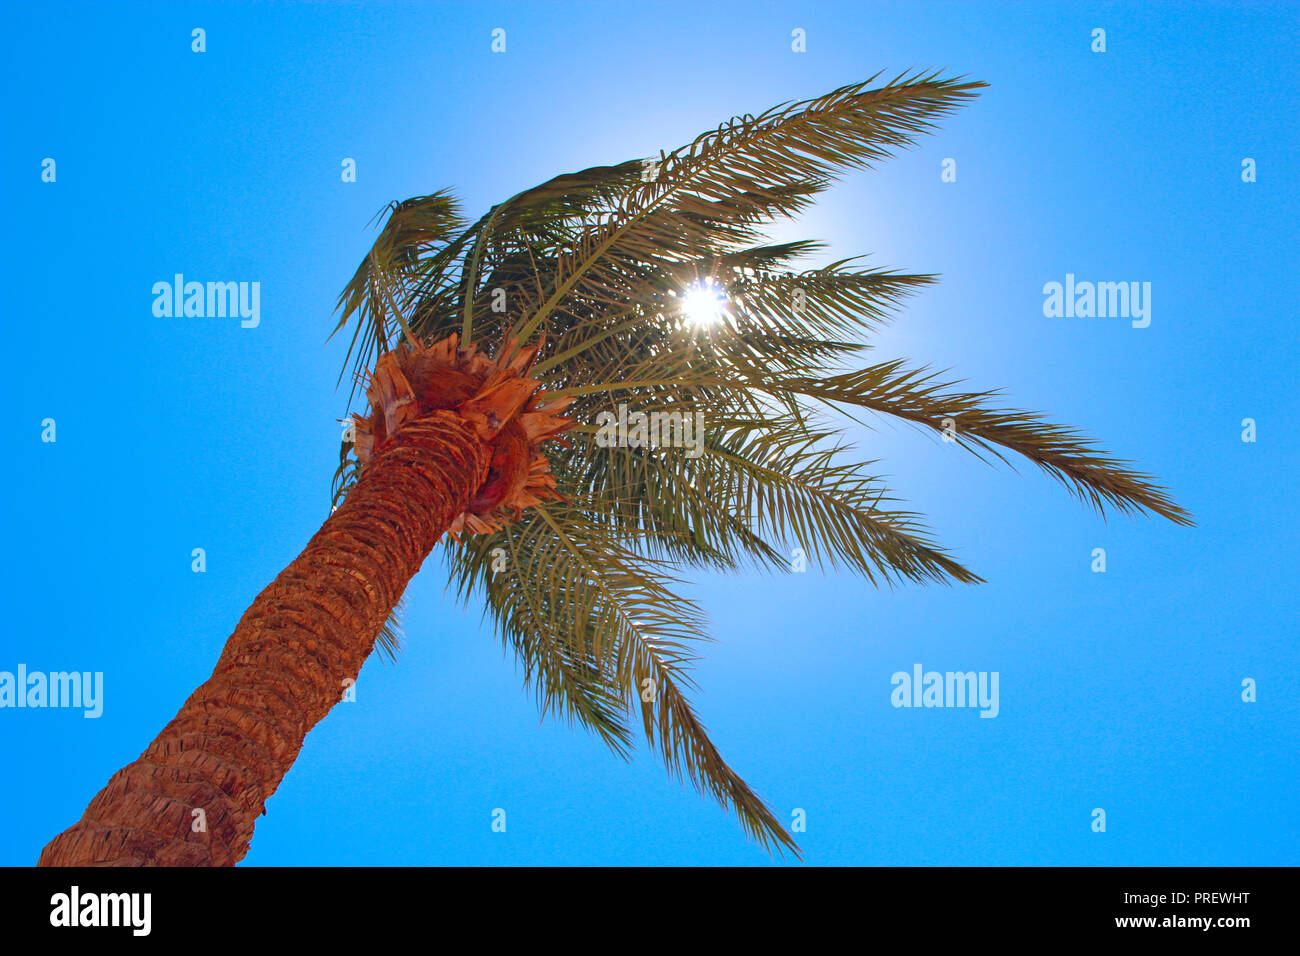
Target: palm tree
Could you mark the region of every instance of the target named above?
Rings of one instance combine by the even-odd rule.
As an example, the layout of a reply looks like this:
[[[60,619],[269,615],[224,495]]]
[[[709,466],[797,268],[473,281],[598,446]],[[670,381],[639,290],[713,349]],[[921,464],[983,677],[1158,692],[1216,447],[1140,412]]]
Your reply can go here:
[[[989,459],[1013,452],[1034,462],[1099,511],[1150,512],[1187,525],[1191,518],[1149,478],[1108,457],[1081,434],[1031,413],[998,408],[991,394],[966,392],[899,361],[855,365],[865,338],[900,301],[934,277],[852,267],[851,260],[799,271],[791,263],[820,247],[808,241],[761,245],[763,225],[806,208],[837,174],[885,159],[985,85],[936,75],[903,75],[873,89],[870,81],[726,123],[672,153],[558,177],[499,204],[470,225],[445,191],[392,205],[377,240],[340,297],[339,329],[352,328],[348,359],[369,400],[341,451],[333,512],[299,557],[258,596],[230,637],[213,673],[138,759],[115,774],[76,824],[44,848],[42,865],[231,865],[245,856],[257,818],[305,742],[375,647],[395,648],[394,614],[408,582],[439,540],[459,596],[488,608],[504,641],[514,649],[542,709],[591,729],[621,756],[632,746],[634,717],[669,769],[734,810],[745,830],[767,849],[798,851],[776,817],[718,753],[688,699],[691,646],[705,634],[699,607],[672,592],[683,568],[789,567],[786,549],[797,545],[814,563],[856,571],[874,582],[977,582],[860,463],[847,458],[835,414],[866,410],[953,435],[964,448]],[[647,432],[620,443],[602,440],[601,414],[621,406],[628,420],[704,421],[699,448],[667,447]]]

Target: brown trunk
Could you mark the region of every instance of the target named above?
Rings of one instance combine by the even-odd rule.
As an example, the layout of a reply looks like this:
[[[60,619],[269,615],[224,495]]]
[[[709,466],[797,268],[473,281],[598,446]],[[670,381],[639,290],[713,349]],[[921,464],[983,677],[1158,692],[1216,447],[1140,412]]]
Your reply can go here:
[[[89,805],[81,820],[46,845],[38,865],[233,865],[247,853],[258,816],[299,753],[308,731],[341,699],[347,679],[355,679],[385,621],[435,543],[465,511],[487,475],[493,450],[470,422],[452,410],[435,410],[402,424],[368,463],[357,484],[302,552],[253,602],[227,643],[213,673],[137,760],[117,772]],[[202,809],[207,832],[195,829]]]

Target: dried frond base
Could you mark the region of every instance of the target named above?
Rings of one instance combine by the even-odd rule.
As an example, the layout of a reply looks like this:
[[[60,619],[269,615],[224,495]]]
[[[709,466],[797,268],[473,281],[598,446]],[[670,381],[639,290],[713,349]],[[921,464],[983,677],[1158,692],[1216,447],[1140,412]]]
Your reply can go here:
[[[550,499],[560,499],[547,457],[540,450],[541,443],[560,434],[574,423],[558,414],[573,401],[567,398],[548,401],[529,373],[540,345],[520,350],[510,358],[516,343],[508,339],[494,360],[474,348],[458,349],[458,336],[454,334],[430,346],[412,350],[403,345],[380,356],[367,388],[371,411],[368,417],[354,416],[356,454],[363,467],[381,450],[398,439],[398,430],[407,422],[437,410],[454,410],[473,426],[480,439],[493,448],[493,454],[467,510],[455,518],[449,530],[451,535],[489,533],[520,517],[524,509]]]

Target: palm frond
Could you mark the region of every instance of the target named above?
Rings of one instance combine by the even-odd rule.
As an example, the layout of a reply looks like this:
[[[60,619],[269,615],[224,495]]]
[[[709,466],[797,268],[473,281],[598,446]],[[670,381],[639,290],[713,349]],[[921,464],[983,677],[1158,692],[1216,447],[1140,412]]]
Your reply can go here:
[[[779,106],[756,117],[739,117],[664,157],[654,178],[626,192],[618,208],[586,229],[572,250],[559,254],[554,291],[514,330],[524,340],[546,323],[567,298],[621,286],[624,274],[646,263],[678,263],[726,251],[735,243],[760,238],[759,225],[798,211],[837,174],[851,168],[868,166],[913,143],[915,135],[934,129],[934,121],[976,94],[982,83],[939,79],[937,74],[909,76],[905,74],[876,89],[869,88],[875,77],[815,99]]]
[[[623,724],[616,715],[638,706],[647,740],[656,747],[672,775],[684,776],[737,814],[747,832],[767,849],[798,850],[771,811],[723,759],[684,694],[694,684],[687,670],[693,658],[688,644],[706,639],[702,611],[670,590],[672,581],[650,561],[607,536],[577,509],[539,505],[522,525],[502,530],[497,539],[509,556],[503,571],[484,576],[482,555],[491,540],[449,554],[462,597],[474,592],[466,587],[473,581],[485,589],[489,610],[503,628],[530,677],[539,671],[547,676],[538,696],[546,709],[563,712],[599,733],[615,751],[624,754]],[[584,666],[547,667],[543,660],[557,653]],[[615,692],[622,695],[615,713]]]
[[[990,403],[998,393],[952,391],[953,383],[936,382],[937,373],[908,369],[901,360],[876,365],[847,374],[785,383],[787,388],[825,402],[855,406],[886,414],[947,434],[968,450],[988,453],[1005,462],[999,448],[1013,451],[1032,461],[1103,515],[1108,505],[1122,512],[1150,511],[1183,525],[1193,525],[1193,519],[1149,476],[1130,470],[1129,463],[1112,458],[1078,430],[1048,422],[1040,413],[993,407]]]

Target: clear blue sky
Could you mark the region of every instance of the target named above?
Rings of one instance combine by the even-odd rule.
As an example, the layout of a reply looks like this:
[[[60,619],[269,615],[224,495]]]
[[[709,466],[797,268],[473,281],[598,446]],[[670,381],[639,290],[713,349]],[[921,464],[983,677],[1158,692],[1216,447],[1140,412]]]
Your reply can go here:
[[[1087,430],[1166,481],[1200,526],[1094,516],[1033,467],[991,469],[952,446],[891,423],[854,438],[986,585],[879,592],[849,576],[819,573],[701,578],[691,593],[709,610],[715,638],[698,670],[700,712],[726,757],[786,820],[803,808],[809,864],[1297,864],[1300,691],[1295,617],[1297,416],[1296,8],[1285,5],[851,4],[5,5],[0,33],[6,446],[0,669],[103,671],[105,713],[0,708],[0,863],[28,865],[119,767],[135,758],[210,670],[240,614],[324,520],[347,393],[334,390],[346,343],[326,342],[335,298],[374,237],[365,224],[385,202],[452,186],[472,213],[557,173],[671,149],[730,116],[825,92],[881,70],[945,69],[992,86],[915,150],[836,185],[801,222],[776,234],[828,240],[828,258],[871,252],[873,264],[943,274],[877,339],[880,358],[908,356]],[[246,864],[767,864],[723,810],[673,781],[645,748],[627,765],[578,730],[545,722],[479,611],[457,607],[432,561],[410,587],[406,646],[394,666],[372,658],[350,703],[319,724],[259,825]],[[261,324],[153,317],[151,285],[174,275],[261,282]],[[890,675],[919,663],[927,669],[999,672],[1001,713],[891,707]],[[1152,282],[1151,327],[1111,318],[1045,318],[1042,287],[1071,273],[1081,280]],[[206,29],[207,53],[190,52],[192,28]],[[343,158],[357,160],[357,183],[340,182]],[[194,547],[207,549],[207,573],[190,571]],[[57,443],[41,442],[42,419],[57,420]],[[790,51],[792,29],[806,30],[807,53]],[[1095,807],[1107,810],[1107,833],[1089,829]],[[1242,679],[1257,681],[1258,702],[1241,701]],[[1108,31],[1105,54],[1090,51],[1095,27]],[[943,159],[957,160],[957,182],[940,181]],[[43,158],[56,159],[57,182],[41,182]],[[1257,182],[1241,182],[1243,158],[1257,161]],[[1107,550],[1106,573],[1091,571],[1093,548]],[[1242,419],[1257,421],[1258,441],[1241,441]],[[490,52],[495,27],[506,29],[506,53]],[[489,827],[496,807],[508,811],[504,835]]]

